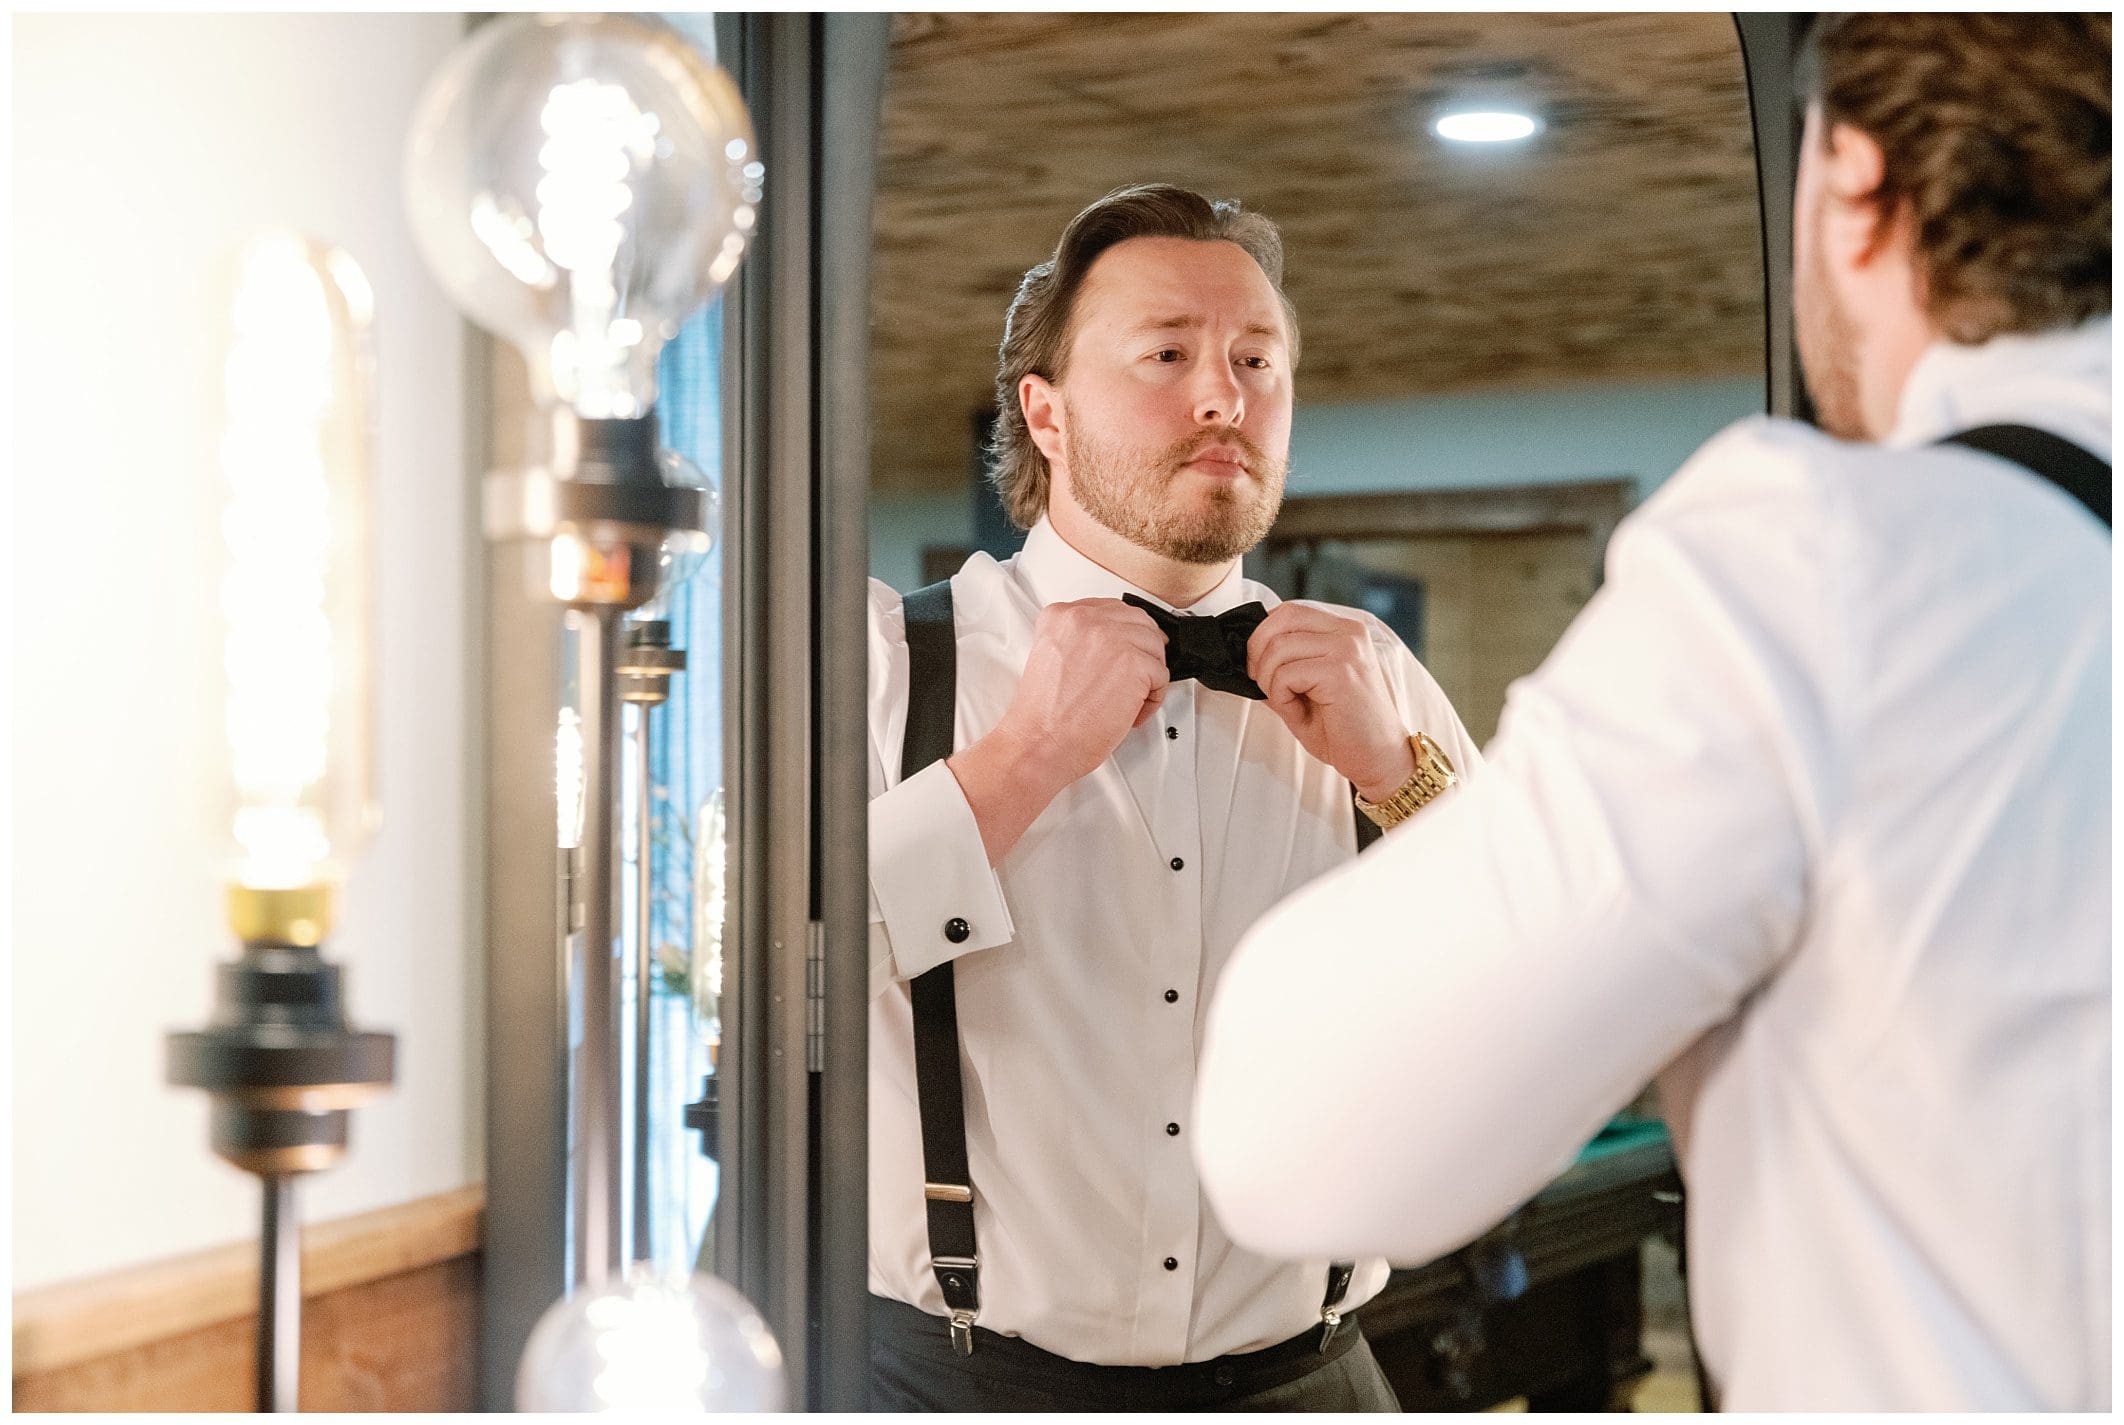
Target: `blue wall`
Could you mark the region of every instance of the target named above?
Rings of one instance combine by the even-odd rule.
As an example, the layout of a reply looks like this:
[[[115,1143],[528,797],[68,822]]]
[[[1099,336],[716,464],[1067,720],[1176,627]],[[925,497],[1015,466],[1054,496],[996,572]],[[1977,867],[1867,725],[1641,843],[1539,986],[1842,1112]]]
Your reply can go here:
[[[922,547],[931,544],[973,545],[974,525],[971,489],[963,488],[952,491],[872,498],[870,512],[870,571],[904,593],[920,584]]]
[[[1640,500],[1669,475],[1707,438],[1735,420],[1764,410],[1764,388],[1759,378],[1470,394],[1299,408],[1293,429],[1291,494],[1410,489],[1457,489],[1623,476],[1636,478]]]
[[[1764,410],[1764,384],[1757,378],[1596,385],[1527,391],[1449,395],[1298,408],[1294,422],[1290,495],[1409,489],[1454,489],[1633,476],[1642,500],[1710,436],[1735,420]],[[871,572],[905,592],[919,581],[921,547],[933,543],[971,544],[973,537],[971,492],[963,488],[943,493],[873,499],[871,518]]]

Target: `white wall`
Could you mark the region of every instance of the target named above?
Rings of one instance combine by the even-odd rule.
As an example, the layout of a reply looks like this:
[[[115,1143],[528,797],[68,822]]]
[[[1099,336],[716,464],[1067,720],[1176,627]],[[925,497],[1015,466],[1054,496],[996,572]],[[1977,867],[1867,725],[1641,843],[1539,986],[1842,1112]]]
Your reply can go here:
[[[1764,385],[1759,378],[1593,385],[1297,407],[1292,434],[1290,496],[1359,491],[1450,489],[1634,476],[1642,499],[1710,436],[1735,420],[1764,410]],[[874,499],[871,517],[871,572],[905,593],[919,583],[921,548],[927,544],[972,542],[972,498],[961,474],[951,492]]]
[[[17,1289],[256,1236],[256,1180],[210,1155],[205,1095],[163,1086],[163,1032],[204,1023],[216,964],[235,950],[222,922],[210,810],[220,715],[208,677],[219,654],[212,566],[217,538],[215,272],[240,239],[262,225],[289,224],[345,247],[362,263],[377,293],[379,618],[378,787],[386,824],[357,868],[330,955],[346,968],[354,1022],[400,1036],[396,1089],[354,1115],[352,1154],[302,1189],[305,1218],[328,1219],[457,1187],[480,1176],[470,748],[469,527],[461,324],[415,256],[399,196],[400,147],[419,86],[462,31],[458,15],[17,16],[13,22],[14,529],[13,534],[12,1280]]]

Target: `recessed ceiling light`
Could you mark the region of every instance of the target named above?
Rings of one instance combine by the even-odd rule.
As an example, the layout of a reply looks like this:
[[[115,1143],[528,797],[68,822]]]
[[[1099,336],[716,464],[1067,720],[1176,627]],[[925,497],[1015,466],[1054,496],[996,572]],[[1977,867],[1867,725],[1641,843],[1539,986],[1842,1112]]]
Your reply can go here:
[[[1515,141],[1529,137],[1539,130],[1540,124],[1530,115],[1506,111],[1471,111],[1444,115],[1435,122],[1434,130],[1440,137],[1457,142],[1483,143]]]

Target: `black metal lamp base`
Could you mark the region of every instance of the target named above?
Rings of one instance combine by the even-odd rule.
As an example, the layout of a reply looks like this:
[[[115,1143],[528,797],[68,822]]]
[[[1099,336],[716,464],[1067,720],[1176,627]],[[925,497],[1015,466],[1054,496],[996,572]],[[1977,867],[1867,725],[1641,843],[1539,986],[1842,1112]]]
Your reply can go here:
[[[719,1122],[719,1080],[713,1075],[704,1076],[701,1099],[684,1105],[683,1120],[686,1130],[701,1133],[700,1153],[711,1161],[718,1160]]]
[[[345,1022],[340,972],[316,948],[251,943],[239,960],[218,966],[214,1019],[204,1031],[170,1033],[166,1041],[168,1082],[208,1090],[213,1096],[210,1143],[220,1157],[262,1177],[263,1201],[257,1408],[284,1412],[296,1408],[299,1349],[299,1258],[293,1176],[330,1166],[346,1153],[349,1110],[392,1083],[396,1042],[391,1034],[355,1032]]]
[[[167,1040],[168,1081],[213,1093],[212,1145],[217,1155],[260,1175],[300,1173],[326,1168],[343,1156],[348,1140],[347,1111],[390,1085],[394,1073],[395,1041],[391,1034],[354,1032],[345,1022],[339,967],[327,963],[316,948],[251,944],[240,959],[217,967],[218,990],[213,1023],[204,1031],[172,1033]]]

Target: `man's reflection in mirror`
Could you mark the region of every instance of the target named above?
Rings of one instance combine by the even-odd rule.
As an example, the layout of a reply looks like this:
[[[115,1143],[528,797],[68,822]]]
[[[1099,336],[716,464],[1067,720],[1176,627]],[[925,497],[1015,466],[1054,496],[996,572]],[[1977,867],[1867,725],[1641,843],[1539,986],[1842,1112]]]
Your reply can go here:
[[[870,1218],[874,1409],[1396,1409],[1396,1403],[1352,1316],[1386,1281],[1385,1262],[1272,1261],[1234,1246],[1207,1209],[1190,1160],[1188,1119],[1204,1001],[1241,933],[1262,912],[1479,767],[1477,750],[1436,682],[1384,623],[1355,608],[1291,601],[1241,576],[1240,559],[1270,529],[1283,495],[1299,349],[1298,317],[1281,291],[1281,235],[1267,217],[1174,186],[1119,190],[1082,211],[1020,286],[1004,325],[991,475],[1026,544],[1007,561],[976,553],[948,582],[906,597],[873,579],[869,611],[871,954]],[[1346,1064],[1287,1065],[1335,1095]],[[1365,1152],[1355,1140],[1316,1171],[1342,1173]]]

